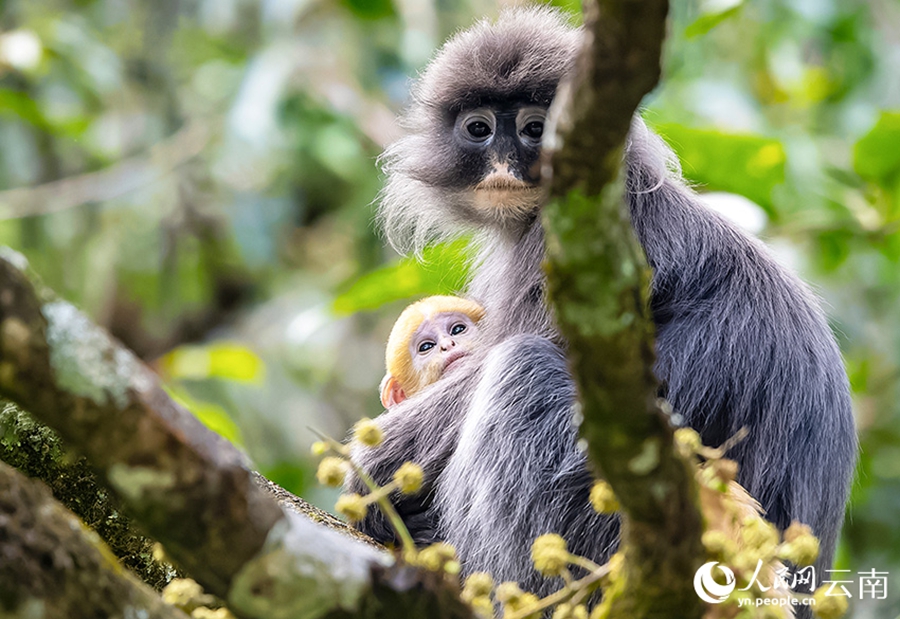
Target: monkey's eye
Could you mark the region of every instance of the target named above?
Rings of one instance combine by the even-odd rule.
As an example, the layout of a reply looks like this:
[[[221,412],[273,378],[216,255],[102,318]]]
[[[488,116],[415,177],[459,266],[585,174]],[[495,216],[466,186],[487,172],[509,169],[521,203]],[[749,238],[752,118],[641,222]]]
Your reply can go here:
[[[435,343],[431,341],[426,340],[419,344],[418,349],[417,349],[419,353],[423,353],[428,351],[432,349],[435,345]]]
[[[517,126],[519,134],[525,143],[535,146],[540,145],[544,130],[546,115],[546,109],[536,106],[531,106],[520,109],[517,118]]]
[[[538,140],[542,137],[544,126],[544,122],[542,121],[534,120],[527,123],[521,132],[528,137],[533,139]]]
[[[489,124],[481,120],[473,120],[466,125],[466,130],[473,139],[480,140],[486,139],[491,133],[491,128]]]
[[[478,143],[487,141],[494,132],[495,122],[493,113],[488,108],[481,108],[462,114],[458,119],[457,130],[461,132],[464,138],[470,141]]]
[[[466,325],[463,323],[457,323],[451,327],[450,331],[450,335],[454,336],[460,334],[466,330]]]

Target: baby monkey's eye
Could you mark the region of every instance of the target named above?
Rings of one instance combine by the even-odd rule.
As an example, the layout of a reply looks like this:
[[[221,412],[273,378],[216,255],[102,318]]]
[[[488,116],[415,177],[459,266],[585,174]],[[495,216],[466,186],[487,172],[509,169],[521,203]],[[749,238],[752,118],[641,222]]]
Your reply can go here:
[[[466,330],[466,325],[463,323],[457,323],[451,327],[450,331],[450,335],[454,336],[460,334]]]
[[[418,347],[418,352],[421,353],[427,352],[435,346],[435,343],[431,341],[423,341]]]

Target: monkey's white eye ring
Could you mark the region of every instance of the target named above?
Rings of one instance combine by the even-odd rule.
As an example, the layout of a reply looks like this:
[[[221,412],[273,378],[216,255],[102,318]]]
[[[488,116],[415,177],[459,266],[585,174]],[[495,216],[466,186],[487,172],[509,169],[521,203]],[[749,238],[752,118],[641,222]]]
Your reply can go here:
[[[480,142],[486,141],[493,133],[495,124],[493,115],[486,111],[473,111],[461,117],[459,125],[466,138],[471,141]]]
[[[529,141],[537,143],[541,141],[543,134],[546,117],[546,112],[543,108],[533,107],[521,109],[517,117],[517,126],[519,134]]]
[[[450,330],[450,335],[453,336],[457,335],[465,331],[467,327],[464,323],[457,323],[452,326]]]
[[[435,343],[431,341],[425,341],[420,343],[417,349],[418,353],[423,353],[427,352],[435,347]]]

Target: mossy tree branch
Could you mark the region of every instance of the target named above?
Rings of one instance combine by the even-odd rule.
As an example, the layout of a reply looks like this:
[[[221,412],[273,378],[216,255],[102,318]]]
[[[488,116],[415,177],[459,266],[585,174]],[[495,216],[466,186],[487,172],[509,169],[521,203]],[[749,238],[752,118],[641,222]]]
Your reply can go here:
[[[0,394],[17,403],[58,432],[67,445],[87,458],[103,482],[149,535],[163,544],[169,556],[209,591],[226,600],[235,614],[248,619],[301,617],[471,617],[471,613],[439,575],[395,565],[390,555],[365,543],[346,526],[323,514],[317,521],[331,521],[327,527],[298,512],[296,500],[276,500],[248,468],[244,457],[230,444],[211,432],[166,395],[154,373],[68,303],[59,301],[28,277],[24,258],[6,250],[0,257]]]
[[[112,554],[95,535],[90,535],[77,518],[52,498],[47,488],[0,462],[0,616],[11,619],[31,617],[65,617],[69,619],[92,619],[98,617],[145,617],[149,619],[187,619],[187,615],[162,601],[155,591],[121,568]]]
[[[547,231],[549,291],[559,325],[569,343],[569,357],[579,388],[584,418],[581,434],[587,439],[590,458],[617,493],[622,507],[622,544],[626,559],[623,584],[607,594],[604,603],[608,617],[669,617],[675,608],[681,617],[701,617],[704,609],[692,586],[692,575],[705,557],[700,540],[702,527],[691,466],[674,452],[671,428],[657,398],[658,384],[651,370],[654,360],[654,329],[648,306],[649,270],[626,211],[620,170],[626,136],[634,113],[642,97],[658,82],[667,8],[667,0],[602,0],[586,5],[586,44],[580,56],[575,79],[556,104],[558,149],[553,153],[549,203],[543,215]]]
[[[101,537],[121,562],[143,581],[159,591],[177,575],[175,567],[163,561],[155,560],[153,550],[154,542],[136,529],[131,518],[124,513],[115,496],[99,483],[87,460],[68,452],[56,433],[10,402],[0,401],[0,460],[32,478],[43,481],[49,488],[55,499],[72,512]]]

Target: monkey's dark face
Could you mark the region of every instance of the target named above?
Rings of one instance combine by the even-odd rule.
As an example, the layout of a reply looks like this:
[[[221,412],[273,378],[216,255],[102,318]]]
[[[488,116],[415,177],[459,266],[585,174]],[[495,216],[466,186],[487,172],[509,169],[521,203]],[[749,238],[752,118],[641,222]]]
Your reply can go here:
[[[447,188],[469,192],[467,206],[481,219],[503,221],[511,218],[519,220],[535,211],[539,203],[540,161],[541,146],[547,110],[545,106],[528,103],[494,103],[463,109],[455,114],[450,113],[447,127],[451,134],[447,140],[452,146],[447,153],[445,172],[437,183]]]
[[[514,19],[486,20],[448,41],[430,64],[412,91],[412,103],[401,120],[409,133],[388,147],[381,162],[389,178],[383,192],[379,217],[391,243],[401,251],[420,251],[429,243],[473,231],[504,234],[524,230],[533,222],[542,202],[540,163],[545,116],[559,85],[571,69],[577,51],[583,41],[580,30],[572,27],[562,13],[542,5],[516,11]]]
[[[518,216],[522,211],[534,208],[538,194],[537,188],[540,180],[539,159],[547,108],[533,105],[499,104],[460,111],[456,117],[453,129],[454,143],[460,154],[455,171],[457,187],[474,190],[473,205],[480,213],[489,217],[503,219],[511,215]]]

